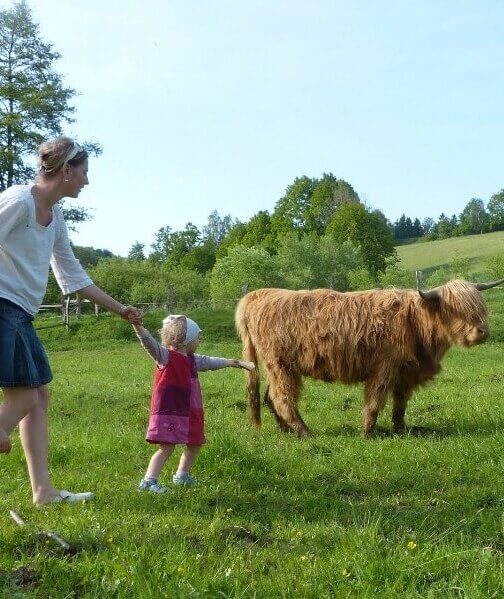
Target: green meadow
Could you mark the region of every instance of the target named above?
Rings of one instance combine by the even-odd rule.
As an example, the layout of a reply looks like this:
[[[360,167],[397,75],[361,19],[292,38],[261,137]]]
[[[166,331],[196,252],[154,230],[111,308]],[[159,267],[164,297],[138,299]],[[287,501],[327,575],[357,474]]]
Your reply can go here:
[[[491,233],[450,238],[422,243],[422,242],[398,246],[396,250],[402,267],[411,270],[424,270],[428,272],[438,268],[447,267],[453,260],[462,259],[468,259],[471,272],[481,271],[487,258],[504,253],[504,230]]]
[[[172,489],[166,496],[141,493],[136,488],[153,450],[144,440],[153,365],[125,323],[110,315],[84,317],[67,332],[63,327],[41,330],[55,374],[50,412],[51,469],[54,482],[63,489],[96,491],[96,499],[83,505],[57,505],[33,508],[19,439],[14,435],[12,453],[0,456],[0,597],[13,598],[192,597],[196,598],[347,597],[486,598],[504,596],[503,475],[504,289],[486,291],[493,330],[493,340],[475,349],[451,349],[435,382],[414,394],[407,413],[408,423],[425,429],[398,437],[390,434],[390,408],[381,415],[376,437],[367,441],[360,436],[362,389],[307,380],[300,406],[302,414],[315,435],[305,441],[277,431],[272,416],[263,408],[263,430],[251,430],[246,415],[246,374],[232,369],[200,374],[206,408],[207,442],[193,471],[200,483],[194,488],[171,487],[170,481],[179,453],[169,462],[161,480]],[[233,330],[232,312],[192,312],[205,331],[200,353],[238,358],[242,350]],[[54,530],[71,544],[68,554],[35,533],[41,530]],[[147,313],[145,324],[155,333],[163,314]],[[19,528],[8,515],[14,508],[29,525]],[[53,321],[39,318],[39,327]]]

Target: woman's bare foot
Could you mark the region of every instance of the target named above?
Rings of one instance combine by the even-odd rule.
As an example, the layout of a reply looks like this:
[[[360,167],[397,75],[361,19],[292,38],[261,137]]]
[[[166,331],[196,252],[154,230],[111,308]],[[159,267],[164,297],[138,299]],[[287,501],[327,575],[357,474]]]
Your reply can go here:
[[[11,443],[9,437],[3,428],[0,427],[0,453],[9,453],[11,449]]]

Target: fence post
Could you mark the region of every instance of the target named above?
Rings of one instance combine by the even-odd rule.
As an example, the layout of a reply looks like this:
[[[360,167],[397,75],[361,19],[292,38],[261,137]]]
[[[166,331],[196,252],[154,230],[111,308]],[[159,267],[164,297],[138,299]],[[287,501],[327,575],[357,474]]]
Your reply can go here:
[[[423,273],[421,270],[417,270],[415,271],[416,277],[417,290],[419,290],[423,288]]]
[[[79,320],[80,316],[81,318],[82,312],[81,297],[79,293],[76,293],[76,316]]]
[[[176,304],[174,291],[170,288],[168,288],[167,297],[167,301],[166,305],[167,311],[172,314],[175,310],[175,304]]]
[[[68,331],[69,325],[69,314],[70,298],[69,294],[62,299],[63,323]]]

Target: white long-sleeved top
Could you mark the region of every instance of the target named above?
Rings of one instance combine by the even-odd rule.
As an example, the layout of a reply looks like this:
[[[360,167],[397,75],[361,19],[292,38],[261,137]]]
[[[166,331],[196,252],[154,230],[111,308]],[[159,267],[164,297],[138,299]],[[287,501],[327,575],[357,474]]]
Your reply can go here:
[[[149,353],[159,368],[163,368],[168,364],[170,351],[169,349],[157,342],[147,329],[142,328],[141,334],[137,332],[137,336],[145,350]],[[197,354],[194,354],[196,365],[196,370],[201,371],[216,370],[227,367],[230,361],[225,358],[215,357]]]
[[[0,297],[11,301],[33,315],[37,313],[46,291],[48,279],[49,265],[51,265],[57,281],[64,294],[72,293],[93,284],[91,280],[73,253],[68,236],[68,232],[61,208],[57,204],[52,207],[53,219],[47,227],[36,222],[36,211],[34,199],[31,190],[33,185],[20,185],[9,188],[0,195]]]

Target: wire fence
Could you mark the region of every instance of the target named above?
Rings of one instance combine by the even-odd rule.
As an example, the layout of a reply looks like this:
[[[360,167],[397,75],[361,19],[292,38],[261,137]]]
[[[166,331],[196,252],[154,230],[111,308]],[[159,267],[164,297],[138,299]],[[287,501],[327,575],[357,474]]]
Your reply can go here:
[[[42,304],[39,310],[39,316],[52,316],[58,320],[58,322],[47,324],[47,318],[43,319],[41,323],[35,327],[37,331],[57,327],[64,327],[68,330],[74,321],[78,321],[84,314],[89,315],[93,315],[97,318],[106,311],[101,308],[89,300],[82,298],[77,293],[75,297],[65,296],[60,303]],[[144,313],[159,310],[164,310],[168,313],[182,313],[197,309],[234,309],[240,298],[230,298],[227,300],[219,302],[218,305],[209,300],[197,300],[188,305],[178,303],[174,295],[170,295],[168,301],[162,302],[135,302],[131,305],[141,309]]]

